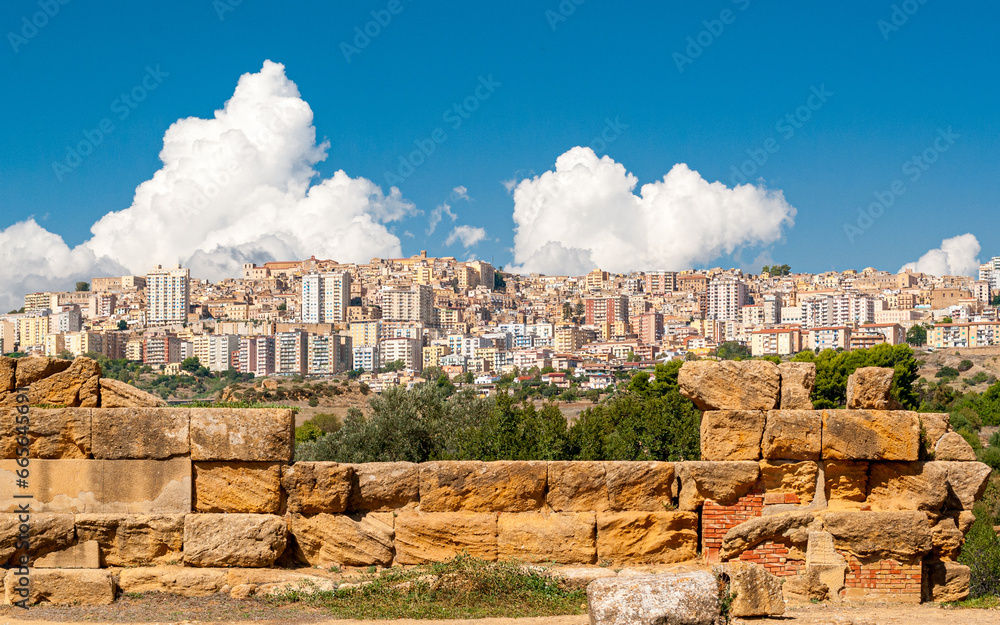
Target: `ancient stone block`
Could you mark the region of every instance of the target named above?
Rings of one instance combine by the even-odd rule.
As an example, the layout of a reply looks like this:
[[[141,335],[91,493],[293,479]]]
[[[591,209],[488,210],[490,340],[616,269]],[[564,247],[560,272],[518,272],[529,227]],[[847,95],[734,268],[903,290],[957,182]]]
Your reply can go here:
[[[811,399],[811,394],[815,384],[816,370],[816,363],[806,362],[785,362],[778,365],[780,377],[780,396],[779,407],[783,410],[811,410],[813,407]]]
[[[919,460],[919,421],[915,412],[906,411],[838,410],[823,410],[822,459],[851,460],[914,461]]]
[[[756,461],[733,462],[716,462],[693,461],[676,463],[675,467],[680,481],[679,508],[686,511],[695,510],[707,499],[723,505],[731,505],[751,490],[756,483],[759,475],[759,465]]]
[[[75,518],[77,536],[80,541],[95,541],[99,545],[102,566],[127,567],[174,563],[179,563],[182,559],[184,532],[184,514],[162,515],[116,514],[78,514]]]
[[[419,464],[420,494],[420,510],[426,512],[472,511],[493,512],[522,512],[540,510],[544,502],[547,470],[546,463],[540,461],[526,462],[504,461],[490,462],[468,461],[459,462],[444,461]]]
[[[31,356],[17,359],[16,368],[16,387],[26,387],[46,378],[69,369],[73,361],[55,358]]]
[[[720,556],[724,561],[737,557],[742,553],[752,549],[762,542],[769,540],[787,543],[804,552],[807,546],[810,532],[816,530],[815,516],[809,512],[785,512],[778,514],[752,518],[728,530],[724,537],[720,550]]]
[[[837,549],[851,554],[860,559],[891,559],[903,562],[913,562],[930,552],[933,546],[930,525],[926,514],[918,511],[874,512],[839,511],[827,513],[823,518],[825,530],[833,535]]]
[[[920,425],[924,433],[925,457],[933,454],[936,444],[944,434],[950,431],[950,413],[919,413]]]
[[[947,470],[948,492],[948,500],[947,507],[953,509],[972,510],[975,501],[983,496],[991,470],[988,465],[978,462],[935,462],[926,464],[941,466]]]
[[[782,582],[763,567],[755,563],[735,561],[714,566],[713,572],[728,579],[730,592],[733,596],[728,615],[735,617],[754,617],[777,616],[784,613],[785,604],[782,592]]]
[[[488,561],[495,561],[497,557],[497,514],[466,512],[432,513],[409,511],[400,511],[395,522],[395,532],[396,564],[411,565],[445,561],[463,553]]]
[[[557,513],[553,514],[531,513],[501,513],[498,518],[498,559],[515,559],[525,562],[552,562],[562,564],[590,564],[596,562],[596,522],[594,513]]]
[[[164,514],[189,512],[191,508],[191,462],[185,459],[163,460],[39,460],[32,461],[28,492],[33,495],[32,510],[37,512]],[[16,487],[18,466],[11,460],[0,461],[0,506],[5,506],[2,511],[13,511],[15,507],[13,493],[25,491]]]
[[[817,462],[807,461],[798,462],[792,461],[760,461],[760,476],[766,494],[777,493],[788,493],[795,494],[801,504],[808,504],[814,499],[818,473],[818,466]]]
[[[188,457],[190,453],[190,410],[181,408],[101,408],[93,411],[93,454],[96,459],[150,459],[163,460],[173,458]]]
[[[190,597],[207,596],[220,592],[227,582],[227,573],[225,569],[195,568],[176,566],[163,566],[159,567],[127,568],[119,572],[119,585],[124,593],[142,593],[157,592]]]
[[[53,552],[65,550],[73,544],[75,538],[73,514],[36,513],[33,509],[28,525],[29,549],[16,549],[22,529],[18,513],[8,513],[0,514],[0,565],[8,564],[15,565],[20,564],[20,555],[26,555],[32,560]]]
[[[0,355],[0,398],[4,394],[13,391],[16,385],[16,376],[15,369],[17,360],[9,357]]]
[[[938,461],[976,461],[976,454],[972,447],[965,439],[962,435],[955,432],[944,433],[937,443],[934,449],[934,459]]]
[[[546,502],[553,511],[562,512],[585,511],[600,512],[610,509],[610,503],[606,479],[606,465],[602,462],[580,461],[576,462],[562,461],[548,462],[548,491],[546,495]]]
[[[159,397],[143,391],[128,383],[108,378],[99,378],[98,382],[100,395],[100,406],[104,408],[128,408],[151,407],[164,407],[168,405],[166,401]]]
[[[858,368],[848,377],[847,388],[847,409],[885,410],[895,410],[899,408],[898,403],[891,399],[891,388],[894,370],[890,368],[870,367]]]
[[[591,625],[630,625],[635,623],[665,625],[712,625],[717,622],[720,610],[719,585],[715,577],[706,570],[687,573],[664,573],[655,575],[598,579],[587,587],[587,602]]]
[[[100,550],[97,541],[81,541],[63,550],[52,552],[35,560],[33,567],[39,569],[95,569],[100,568]]]
[[[943,507],[947,494],[947,470],[935,463],[911,462],[913,463],[872,463],[870,467],[868,502],[874,511],[911,510],[938,511]]]
[[[610,512],[597,514],[597,559],[631,563],[672,563],[695,559],[698,545],[698,517],[694,512]]]
[[[221,512],[275,514],[281,512],[282,497],[281,486],[281,465],[277,463],[225,462],[197,462],[192,464],[194,469],[194,509],[198,512]]]
[[[756,360],[738,361],[696,361],[686,362],[679,371],[678,378],[681,394],[690,399],[702,410],[769,410],[777,407],[780,390],[780,375],[777,365],[767,361]]]
[[[198,461],[251,461],[264,462],[273,461],[292,462],[294,451],[294,413],[289,409],[244,409],[196,408],[191,410],[191,459]]]
[[[945,517],[932,526],[933,556],[937,560],[953,561],[957,560],[964,542],[964,533],[958,529],[956,522],[953,518]]]
[[[821,453],[822,411],[814,410],[790,410],[784,409],[768,411],[762,438],[762,454],[764,459],[773,460],[819,460]]]
[[[360,512],[375,511],[385,511],[414,506],[419,502],[419,470],[417,464],[405,462],[394,462],[390,463],[365,463],[345,465],[351,469],[353,474],[350,494],[347,505],[347,510]]]
[[[89,457],[91,453],[91,408],[40,409],[31,407],[28,414],[22,414],[15,408],[0,408],[0,458],[9,459],[16,459],[19,440],[25,434],[17,429],[27,424],[28,430],[27,435],[29,451],[29,458],[54,459],[80,459]]]
[[[725,461],[756,460],[760,458],[761,439],[764,429],[766,412],[758,410],[715,410],[703,412],[700,429],[701,459],[708,461]]]
[[[927,595],[925,599],[936,602],[949,602],[962,601],[968,597],[971,578],[971,571],[969,567],[955,562],[930,560],[924,562],[924,582]]]
[[[29,395],[32,405],[47,405],[73,407],[88,406],[92,407],[97,405],[98,399],[97,393],[98,389],[97,381],[101,374],[100,364],[90,358],[80,357],[70,363],[64,370],[40,379],[32,383]],[[22,367],[31,368],[28,364],[19,362],[17,368],[19,383]],[[4,403],[9,403],[14,396],[10,395]]]
[[[26,600],[27,605],[34,605],[43,601],[56,605],[108,605],[114,601],[116,587],[110,570],[90,569],[36,569],[31,572],[27,598],[16,592],[18,575],[13,571],[8,571],[5,580],[5,603],[12,604],[17,601]]]
[[[325,568],[335,565],[350,566],[391,565],[394,554],[393,539],[394,529],[371,515],[354,519],[344,515],[320,514],[308,517],[295,514],[290,517],[290,531],[296,542],[296,556],[310,565]]]
[[[671,506],[675,476],[673,463],[665,462],[624,461],[620,462],[604,462],[605,479],[610,509],[622,511],[626,510],[639,511],[663,511]]]
[[[185,516],[184,535],[184,562],[190,566],[207,567],[270,567],[286,548],[287,528],[284,518],[273,515],[255,514],[190,514]]]
[[[869,463],[860,461],[830,460],[824,460],[823,464],[826,486],[826,496],[828,501],[851,501],[862,502],[866,500],[868,489],[868,469]]]
[[[287,495],[287,507],[289,512],[298,514],[341,513],[346,510],[351,492],[354,472],[351,465],[328,462],[300,462],[282,468],[281,483]]]

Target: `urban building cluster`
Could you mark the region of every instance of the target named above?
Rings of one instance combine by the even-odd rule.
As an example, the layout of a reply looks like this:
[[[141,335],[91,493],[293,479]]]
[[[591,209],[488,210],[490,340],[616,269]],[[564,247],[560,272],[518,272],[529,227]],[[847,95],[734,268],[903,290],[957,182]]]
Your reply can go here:
[[[27,293],[22,311],[0,316],[2,351],[57,355],[94,353],[141,362],[168,373],[178,371],[182,361],[195,355],[207,369],[267,375],[327,376],[362,369],[376,386],[404,382],[428,367],[439,367],[452,376],[472,374],[477,383],[491,383],[498,375],[553,368],[546,381],[569,385],[561,371],[584,373],[589,387],[606,386],[615,372],[655,360],[709,353],[724,343],[739,343],[755,355],[789,355],[804,350],[868,348],[881,343],[901,344],[912,326],[925,327],[929,348],[973,347],[1000,344],[1000,322],[994,300],[1000,292],[1000,256],[981,266],[978,277],[927,275],[905,271],[897,274],[871,269],[807,274],[776,267],[754,276],[735,269],[636,272],[621,276],[597,269],[583,276],[516,275],[499,272],[488,262],[429,257],[425,252],[409,258],[374,259],[363,265],[315,259],[245,265],[241,276],[214,282],[192,278],[188,269],[156,267],[143,276],[97,277],[78,291]]]

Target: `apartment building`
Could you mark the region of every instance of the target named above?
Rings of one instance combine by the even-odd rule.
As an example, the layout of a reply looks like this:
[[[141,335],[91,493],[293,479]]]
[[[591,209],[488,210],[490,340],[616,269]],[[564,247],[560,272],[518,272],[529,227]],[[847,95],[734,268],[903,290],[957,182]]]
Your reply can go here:
[[[677,275],[676,272],[662,271],[647,272],[643,277],[643,289],[644,293],[652,295],[662,295],[667,293],[671,293],[677,290],[676,279]]]
[[[382,319],[388,321],[413,321],[428,324],[434,323],[434,291],[431,286],[418,284],[407,288],[393,287],[383,290],[380,295],[382,314]]]
[[[794,354],[802,351],[802,331],[798,328],[775,328],[755,331],[751,333],[750,347],[752,356],[756,357],[763,356],[785,356]]]
[[[302,299],[301,320],[305,323],[347,323],[347,308],[350,303],[351,273],[338,271],[337,272],[311,273],[302,277],[301,295]]]
[[[309,336],[304,330],[292,330],[292,331],[275,334],[275,373],[281,375],[303,375],[307,373],[308,367],[307,355]]]
[[[48,309],[42,309],[23,316],[18,319],[19,350],[23,352],[34,350],[40,351],[44,350],[45,342],[45,337],[50,333],[51,325],[51,321]]]
[[[231,367],[233,352],[239,351],[239,336],[234,334],[212,334],[194,336],[194,353],[202,365],[214,372],[225,372]]]
[[[585,308],[585,324],[593,326],[597,326],[605,324],[611,324],[618,321],[628,321],[628,301],[626,296],[615,296],[614,297],[592,298],[587,298],[584,300]]]
[[[421,371],[423,365],[421,340],[409,338],[393,338],[382,341],[379,346],[379,358],[380,366],[384,366],[387,362],[403,361],[405,370]]]
[[[275,370],[275,336],[240,337],[240,346],[238,354],[238,370],[242,373],[253,373],[257,378],[273,374]]]
[[[147,301],[146,320],[149,325],[166,325],[186,322],[190,303],[190,271],[179,266],[172,269],[165,269],[158,264],[154,269],[146,274],[146,297]]]
[[[846,326],[840,326],[836,327],[821,327],[808,329],[807,334],[807,338],[805,347],[812,350],[839,349],[846,350],[850,349],[851,328]]]
[[[309,375],[333,375],[354,369],[351,336],[335,334],[326,334],[324,335],[309,335],[307,357]]]
[[[353,365],[353,369],[358,370],[373,371],[380,366],[380,354],[378,345],[370,345],[366,346],[357,346],[352,349]]]
[[[927,345],[936,348],[967,347],[978,347],[1000,345],[1000,322],[977,322],[942,324],[937,324],[928,330]]]
[[[739,321],[742,307],[748,302],[748,293],[746,284],[741,280],[734,278],[714,279],[708,286],[707,318],[715,320],[726,321]]]
[[[382,320],[372,320],[370,321],[363,321],[351,322],[348,327],[348,331],[354,347],[377,345],[382,335]]]
[[[159,366],[182,361],[181,344],[181,339],[175,335],[153,334],[142,337],[142,361],[144,365]]]

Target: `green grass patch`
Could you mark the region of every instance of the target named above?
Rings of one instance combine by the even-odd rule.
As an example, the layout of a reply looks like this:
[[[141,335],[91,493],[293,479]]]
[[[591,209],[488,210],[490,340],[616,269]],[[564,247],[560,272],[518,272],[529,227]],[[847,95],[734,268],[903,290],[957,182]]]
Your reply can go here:
[[[996,596],[980,596],[982,597],[970,598],[962,601],[945,604],[948,607],[960,609],[1000,609],[1000,597]]]
[[[360,586],[329,591],[289,590],[266,600],[273,605],[299,604],[319,609],[331,616],[370,619],[448,619],[501,617],[510,618],[585,614],[586,610],[585,591],[562,589],[556,580],[513,561],[489,562],[463,555],[446,562],[410,568],[393,568],[364,575],[360,581]]]
[[[278,403],[240,402],[225,402],[203,401],[193,401],[182,404],[183,407],[194,408],[222,408],[245,409],[272,409],[276,408],[293,410],[295,412],[300,411],[299,407],[283,405]]]

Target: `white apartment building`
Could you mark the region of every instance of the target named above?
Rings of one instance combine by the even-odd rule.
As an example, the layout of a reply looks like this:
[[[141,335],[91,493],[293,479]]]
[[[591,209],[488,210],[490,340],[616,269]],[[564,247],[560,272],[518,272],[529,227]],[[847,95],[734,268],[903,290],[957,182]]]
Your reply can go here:
[[[416,371],[422,371],[422,343],[419,339],[403,338],[393,338],[382,341],[379,347],[379,357],[380,367],[387,363],[397,361],[403,361],[405,369]]]
[[[308,335],[304,330],[295,330],[288,332],[275,334],[275,373],[282,375],[303,375],[307,373]]]
[[[433,299],[433,287],[426,285],[414,285],[407,289],[397,288],[389,288],[382,291],[380,295],[381,301],[382,319],[386,321],[415,321],[427,324],[433,323]]]
[[[241,337],[238,360],[240,373],[252,373],[257,377],[262,377],[274,373],[275,367],[275,336],[255,336],[253,337]]]
[[[373,371],[380,365],[379,356],[379,349],[377,345],[368,345],[362,346],[354,347],[352,351],[353,363],[353,369],[361,369],[367,371]]]
[[[748,295],[746,284],[742,280],[731,278],[713,280],[709,283],[707,299],[708,299],[707,315],[709,319],[725,321],[739,321],[742,307],[747,303]]]
[[[307,361],[309,375],[332,375],[353,369],[352,338],[346,335],[330,335],[310,335],[308,339]]]
[[[346,311],[350,301],[351,274],[345,272],[328,272],[324,273],[311,273],[302,277],[302,303],[301,318],[304,323],[345,323],[347,319]]]
[[[202,365],[214,372],[223,372],[231,368],[232,354],[240,349],[239,336],[234,334],[215,334],[213,335],[199,335],[194,337],[194,354]]]
[[[151,325],[165,325],[186,322],[190,301],[190,271],[179,266],[172,269],[164,269],[158,265],[146,275],[146,289],[147,301],[146,322]]]

